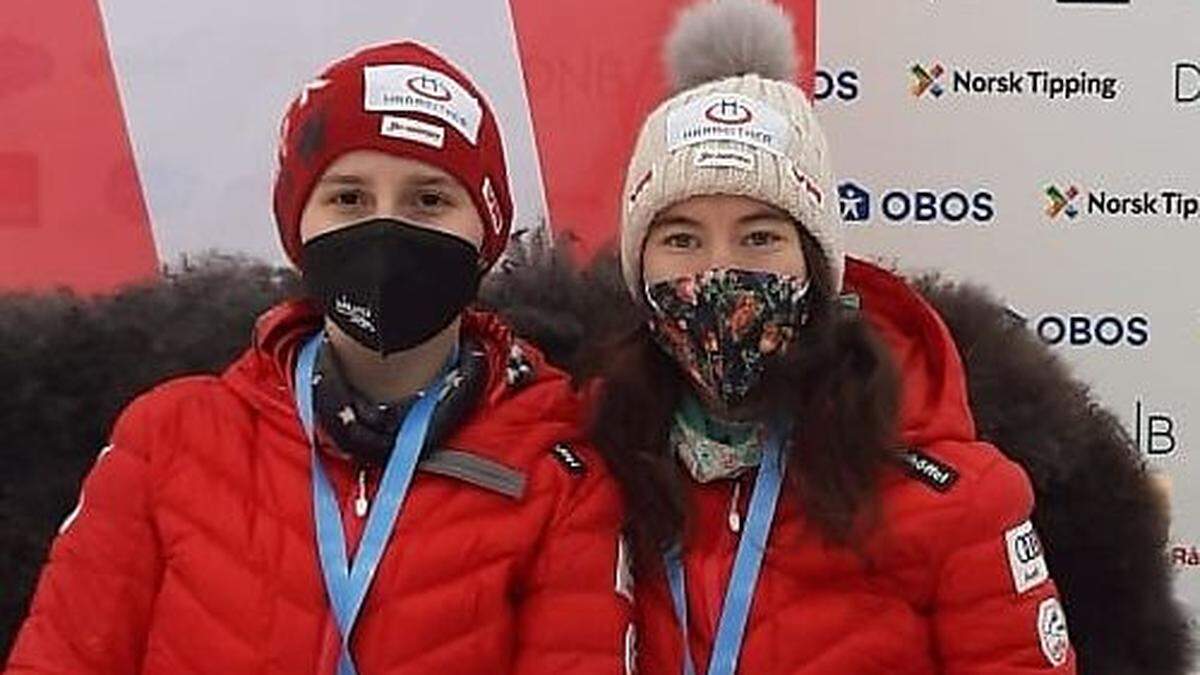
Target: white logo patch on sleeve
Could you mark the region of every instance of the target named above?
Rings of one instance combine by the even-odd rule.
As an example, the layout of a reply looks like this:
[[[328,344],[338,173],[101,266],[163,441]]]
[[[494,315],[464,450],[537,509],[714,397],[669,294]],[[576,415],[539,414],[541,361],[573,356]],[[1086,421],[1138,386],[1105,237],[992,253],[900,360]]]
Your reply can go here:
[[[1040,541],[1030,521],[1026,521],[1005,533],[1006,548],[1007,556],[1015,588],[1017,594],[1021,594],[1049,580],[1049,574]]]
[[[482,121],[482,108],[479,101],[468,91],[454,80],[437,71],[419,66],[407,64],[368,66],[364,68],[364,110],[371,112],[417,112],[432,116],[454,127],[473,145],[477,145],[479,129]]]
[[[634,581],[631,569],[629,552],[625,537],[618,538],[618,550],[615,581],[615,592],[631,602],[634,600],[633,593]]]
[[[1038,613],[1037,628],[1042,652],[1053,667],[1061,666],[1066,662],[1069,654],[1070,644],[1066,617],[1063,609],[1058,599],[1053,597],[1047,599],[1040,604]]]

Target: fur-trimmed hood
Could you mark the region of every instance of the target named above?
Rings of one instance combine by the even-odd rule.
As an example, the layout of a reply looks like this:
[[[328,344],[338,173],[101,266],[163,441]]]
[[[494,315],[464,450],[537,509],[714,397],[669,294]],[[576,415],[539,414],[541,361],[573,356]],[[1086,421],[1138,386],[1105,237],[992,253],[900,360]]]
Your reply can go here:
[[[1192,641],[1187,618],[1173,597],[1166,552],[1167,512],[1136,449],[1114,415],[1102,408],[1062,361],[986,290],[927,276],[911,282],[948,325],[966,373],[968,397],[978,434],[1026,468],[1039,500],[1034,520],[1044,541],[1050,566],[1065,600],[1082,673],[1182,675],[1190,670]],[[59,520],[73,507],[80,479],[102,445],[115,413],[133,396],[165,378],[187,372],[218,372],[248,344],[256,315],[298,289],[290,272],[241,259],[210,258],[180,273],[100,299],[86,300],[67,294],[0,297],[0,376],[8,385],[0,390],[0,430],[7,441],[0,470],[0,549],[9,581],[0,595],[0,654],[6,653]],[[560,255],[528,252],[504,263],[486,282],[481,303],[503,313],[519,334],[537,343],[551,361],[578,372],[583,342],[637,320],[613,259],[606,258],[582,273]]]

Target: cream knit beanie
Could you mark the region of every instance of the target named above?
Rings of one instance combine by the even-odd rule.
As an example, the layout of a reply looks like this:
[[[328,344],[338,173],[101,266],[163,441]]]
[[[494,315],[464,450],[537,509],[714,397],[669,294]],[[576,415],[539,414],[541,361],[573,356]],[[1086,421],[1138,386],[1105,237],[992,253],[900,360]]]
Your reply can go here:
[[[642,128],[626,174],[622,208],[621,253],[622,270],[627,287],[637,300],[643,300],[642,255],[651,222],[660,211],[693,196],[725,194],[752,197],[786,211],[817,239],[829,261],[835,290],[841,290],[844,262],[844,250],[837,196],[826,140],[807,97],[795,83],[796,53],[791,20],[783,9],[767,0],[705,0],[682,12],[666,44],[666,60],[677,92],[649,115]]]

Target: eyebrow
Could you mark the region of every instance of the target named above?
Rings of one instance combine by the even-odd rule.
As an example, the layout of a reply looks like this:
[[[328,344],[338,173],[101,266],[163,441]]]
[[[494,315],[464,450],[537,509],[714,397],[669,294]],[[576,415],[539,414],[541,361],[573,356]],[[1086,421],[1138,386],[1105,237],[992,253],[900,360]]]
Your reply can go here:
[[[405,182],[409,187],[452,187],[458,184],[455,180],[447,176],[432,174],[422,174],[408,178]],[[371,182],[359,175],[351,174],[331,174],[321,178],[318,184],[343,185],[354,185],[359,186],[366,185]]]
[[[773,209],[761,209],[741,217],[736,221],[740,224],[747,224],[763,220],[775,220],[787,222],[791,220],[790,216],[780,211]]]
[[[790,216],[776,209],[763,208],[738,218],[736,223],[740,225],[753,223],[764,220],[776,220],[786,222],[790,220]],[[671,215],[654,220],[651,224],[651,228],[673,225],[677,225],[698,227],[702,223],[692,218],[681,215]]]
[[[682,225],[696,227],[701,225],[699,221],[680,215],[674,215],[670,216],[666,216],[653,220],[650,225],[650,229],[672,225]]]
[[[412,178],[406,182],[412,186],[417,187],[454,187],[460,184],[454,179],[443,175],[429,174],[422,174]]]
[[[319,182],[321,184],[363,185],[367,182],[362,177],[355,175],[331,174],[321,178]]]

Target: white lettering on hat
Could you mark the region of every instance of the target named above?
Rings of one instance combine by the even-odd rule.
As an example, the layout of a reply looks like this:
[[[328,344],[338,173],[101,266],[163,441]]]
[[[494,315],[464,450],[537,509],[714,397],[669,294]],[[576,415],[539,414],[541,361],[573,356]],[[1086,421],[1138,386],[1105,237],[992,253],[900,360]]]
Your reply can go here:
[[[732,141],[763,149],[778,155],[784,155],[794,133],[785,116],[765,103],[738,94],[711,94],[699,98],[671,111],[666,120],[668,152],[687,146],[717,140]]]
[[[477,145],[479,128],[482,121],[482,107],[478,99],[457,82],[444,74],[425,67],[408,64],[384,65],[364,67],[364,110],[370,112],[418,112],[440,119],[459,131],[471,145]]]
[[[485,175],[481,188],[481,192],[488,211],[488,216],[491,221],[493,233],[497,236],[503,233],[504,224],[503,217],[495,191],[489,177]]]
[[[1017,595],[1023,593],[1049,580],[1048,568],[1040,541],[1031,522],[1027,520],[1018,526],[1007,531],[1005,535],[1007,556]]]
[[[380,134],[386,137],[401,139],[421,143],[439,149],[443,148],[445,133],[445,129],[440,126],[405,117],[385,115],[382,120]]]

